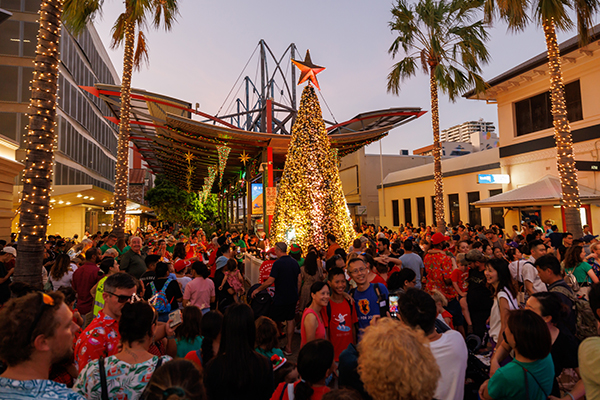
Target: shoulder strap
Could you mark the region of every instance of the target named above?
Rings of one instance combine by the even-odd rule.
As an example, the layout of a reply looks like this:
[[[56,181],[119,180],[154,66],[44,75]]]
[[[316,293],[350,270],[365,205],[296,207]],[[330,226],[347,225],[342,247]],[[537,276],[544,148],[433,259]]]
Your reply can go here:
[[[374,289],[378,298],[378,301],[381,297],[381,292],[379,287],[379,283],[374,283],[373,286],[374,284]]]
[[[288,399],[290,400],[294,400],[295,396],[295,388],[293,382],[292,384],[288,384],[287,387]]]
[[[159,357],[157,363],[155,367],[155,371],[160,368],[163,362],[163,359],[160,355]]]
[[[104,357],[100,357],[98,361],[100,379],[101,387],[101,399],[104,400],[109,400],[107,384],[107,380],[105,368],[104,363]]]
[[[535,376],[529,371],[526,368],[522,367],[524,371],[525,383],[526,388],[527,392],[527,397],[529,398],[528,384],[527,377],[528,372],[533,378],[536,383],[544,395],[544,398],[548,398],[549,395],[545,392],[543,388]]]
[[[152,295],[155,295],[156,293],[156,289],[155,285],[153,281],[151,281],[150,284],[150,286],[152,290]]]
[[[172,278],[168,278],[165,282],[160,292],[162,292],[166,294],[166,291],[168,286],[173,280]]]
[[[327,315],[327,325],[329,328],[330,324],[332,311],[331,306],[331,300],[330,300],[327,305],[326,309]]]

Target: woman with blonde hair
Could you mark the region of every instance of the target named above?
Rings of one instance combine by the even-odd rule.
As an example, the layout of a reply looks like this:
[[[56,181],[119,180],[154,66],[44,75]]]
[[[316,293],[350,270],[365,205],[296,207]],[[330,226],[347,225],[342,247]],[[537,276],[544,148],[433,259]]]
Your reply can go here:
[[[382,318],[375,324],[366,328],[359,345],[358,372],[366,390],[372,398],[380,400],[395,400],[400,399],[429,400],[433,398],[441,374],[437,363],[430,349],[429,344],[422,331],[413,329],[391,318]]]

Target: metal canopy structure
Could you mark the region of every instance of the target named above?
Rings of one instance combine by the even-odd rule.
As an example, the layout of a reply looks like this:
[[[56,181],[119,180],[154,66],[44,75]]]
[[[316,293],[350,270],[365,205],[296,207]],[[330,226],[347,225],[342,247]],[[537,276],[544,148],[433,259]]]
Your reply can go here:
[[[242,130],[220,119],[192,109],[191,103],[138,89],[132,89],[131,126],[131,141],[154,174],[164,174],[176,183],[183,184],[187,171],[186,153],[190,152],[195,155],[193,163],[195,170],[193,185],[193,190],[200,190],[208,173],[208,166],[218,164],[217,146],[226,146],[231,148],[224,174],[223,181],[238,179],[241,168],[247,168],[252,176],[257,174],[263,152],[270,146],[273,150],[273,165],[282,169],[291,136],[287,135]],[[426,112],[414,108],[396,108],[360,114],[346,122],[330,126],[328,129],[332,147],[336,148],[340,157],[356,151],[362,147],[387,135],[390,130],[421,116]],[[94,87],[81,87],[105,101],[112,113],[107,119],[118,125],[120,108],[120,86],[99,84]],[[251,159],[245,164],[239,159],[243,151]],[[203,122],[190,118],[195,115],[213,122]]]

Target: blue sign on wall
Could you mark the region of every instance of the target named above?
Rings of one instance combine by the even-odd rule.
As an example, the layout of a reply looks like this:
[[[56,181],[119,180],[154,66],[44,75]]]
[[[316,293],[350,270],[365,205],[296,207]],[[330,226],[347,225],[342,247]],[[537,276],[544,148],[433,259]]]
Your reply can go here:
[[[510,176],[506,174],[478,174],[478,176],[477,180],[479,184],[506,184],[510,183]]]

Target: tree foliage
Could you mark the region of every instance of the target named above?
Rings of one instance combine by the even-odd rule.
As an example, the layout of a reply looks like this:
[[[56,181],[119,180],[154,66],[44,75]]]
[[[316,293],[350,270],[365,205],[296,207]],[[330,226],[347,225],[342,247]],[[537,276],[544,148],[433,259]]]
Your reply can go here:
[[[205,232],[213,232],[220,223],[218,216],[217,198],[215,194],[210,194],[204,204],[200,201],[198,193],[193,192],[189,192],[179,187],[164,177],[160,176],[155,179],[155,186],[147,192],[145,199],[156,213],[158,218],[163,221],[181,224],[184,229],[188,230],[193,228],[202,227]]]

